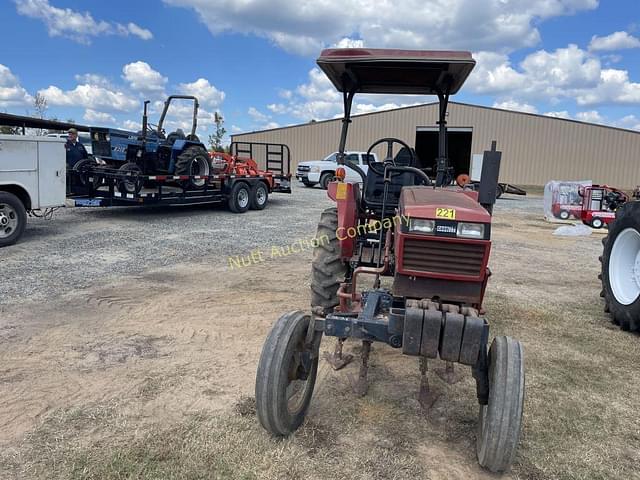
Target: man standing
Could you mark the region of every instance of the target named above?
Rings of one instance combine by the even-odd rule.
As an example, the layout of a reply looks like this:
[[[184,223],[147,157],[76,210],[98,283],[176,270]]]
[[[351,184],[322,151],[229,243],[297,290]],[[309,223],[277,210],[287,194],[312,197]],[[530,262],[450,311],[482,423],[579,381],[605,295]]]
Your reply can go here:
[[[68,169],[72,169],[80,160],[88,158],[88,153],[83,144],[79,142],[78,137],[78,131],[74,128],[70,128],[68,131],[68,137],[65,145],[66,153],[66,157],[67,165]]]

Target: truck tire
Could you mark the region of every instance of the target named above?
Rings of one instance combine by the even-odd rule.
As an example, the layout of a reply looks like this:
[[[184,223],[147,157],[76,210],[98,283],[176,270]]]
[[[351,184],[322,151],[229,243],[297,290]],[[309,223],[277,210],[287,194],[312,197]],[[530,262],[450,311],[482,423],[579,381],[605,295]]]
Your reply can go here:
[[[8,246],[14,244],[20,239],[24,232],[26,226],[27,218],[25,206],[20,199],[11,193],[0,191],[0,247]]]
[[[337,294],[340,283],[344,281],[348,266],[342,261],[339,241],[337,237],[338,220],[337,209],[333,207],[323,211],[317,228],[316,243],[313,254],[311,288],[311,306],[314,311],[325,315],[332,312],[334,307],[340,303]]]
[[[268,187],[264,182],[260,181],[253,186],[251,190],[250,203],[250,208],[254,210],[261,210],[265,208],[267,204],[268,200]]]
[[[320,185],[323,189],[327,190],[329,184],[332,180],[334,177],[334,173],[332,172],[326,172],[322,174],[322,175],[319,182]]]
[[[317,183],[318,182],[314,182],[304,181],[303,179],[302,183],[303,183],[305,187],[310,188],[314,187]]]
[[[232,186],[228,201],[229,209],[234,213],[244,213],[250,208],[251,200],[251,194],[249,186],[244,182],[237,182]]]
[[[616,220],[609,225],[608,235],[603,240],[604,249],[601,259],[601,279],[605,302],[605,311],[609,312],[613,322],[618,325],[624,330],[636,331],[640,329],[640,201],[626,203],[616,211]]]
[[[207,180],[202,178],[192,178],[195,176],[211,176],[211,160],[206,150],[200,146],[194,145],[185,149],[176,159],[175,171],[175,175],[187,175],[191,177],[187,182],[187,188],[200,189],[204,188],[207,184]]]

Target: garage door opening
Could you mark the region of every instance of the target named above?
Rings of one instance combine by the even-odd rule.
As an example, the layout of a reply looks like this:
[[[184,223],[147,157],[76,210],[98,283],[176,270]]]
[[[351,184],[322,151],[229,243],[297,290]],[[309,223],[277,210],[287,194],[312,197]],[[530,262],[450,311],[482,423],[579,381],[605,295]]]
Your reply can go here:
[[[472,128],[464,127],[452,127],[447,130],[449,155],[449,164],[453,169],[453,178],[462,173],[469,174],[471,159]],[[416,134],[416,140],[415,147],[419,164],[419,168],[430,168],[434,169],[428,174],[431,176],[435,175],[436,169],[436,161],[438,154],[438,132],[437,127],[418,127]]]

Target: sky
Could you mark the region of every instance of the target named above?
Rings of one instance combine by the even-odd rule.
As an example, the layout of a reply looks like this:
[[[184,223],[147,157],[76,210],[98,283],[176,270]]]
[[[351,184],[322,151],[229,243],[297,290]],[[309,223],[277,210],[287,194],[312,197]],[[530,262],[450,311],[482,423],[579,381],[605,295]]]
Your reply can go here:
[[[34,98],[38,93],[47,100],[46,117],[84,124],[139,130],[143,100],[151,100],[150,121],[155,124],[167,94],[190,94],[200,98],[199,134],[203,139],[213,132],[215,111],[221,113],[228,134],[266,129],[340,116],[343,100],[314,62],[323,48],[349,47],[470,50],[478,64],[454,101],[528,112],[640,130],[640,0],[358,0],[141,0],[137,1],[3,0],[1,4],[0,112],[34,115]],[[365,113],[432,101],[431,97],[360,95],[354,105],[354,113]],[[168,128],[189,128],[191,112],[187,104],[180,103],[170,110]]]

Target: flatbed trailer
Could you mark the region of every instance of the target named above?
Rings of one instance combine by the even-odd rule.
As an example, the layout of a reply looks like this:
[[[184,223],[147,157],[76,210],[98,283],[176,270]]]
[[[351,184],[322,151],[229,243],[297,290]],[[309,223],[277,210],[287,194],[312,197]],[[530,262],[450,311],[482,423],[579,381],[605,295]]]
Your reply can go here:
[[[252,151],[261,147],[265,152],[265,163],[270,169],[256,174],[223,173],[209,176],[167,175],[143,175],[133,172],[125,173],[117,169],[99,166],[78,172],[70,172],[67,183],[68,189],[68,205],[79,207],[141,206],[208,204],[218,204],[227,203],[233,212],[242,213],[250,209],[263,209],[266,205],[269,195],[273,193],[291,193],[290,152],[286,145],[276,144],[247,143],[242,146],[232,144],[231,152],[245,153],[244,146]],[[190,179],[202,179],[207,180],[202,188],[196,189],[188,187]],[[123,182],[133,184],[135,188],[118,188]]]

